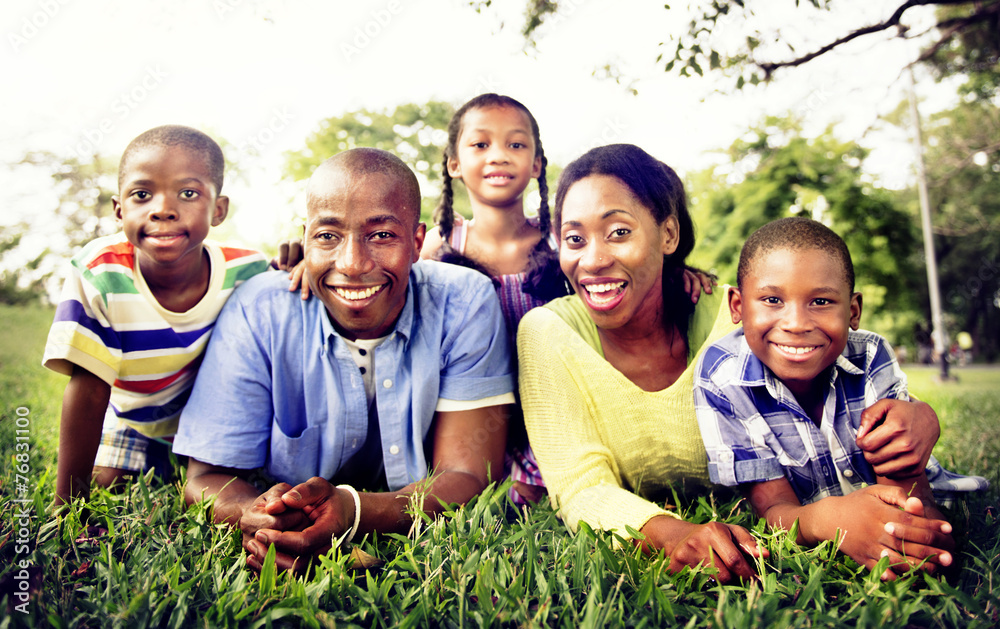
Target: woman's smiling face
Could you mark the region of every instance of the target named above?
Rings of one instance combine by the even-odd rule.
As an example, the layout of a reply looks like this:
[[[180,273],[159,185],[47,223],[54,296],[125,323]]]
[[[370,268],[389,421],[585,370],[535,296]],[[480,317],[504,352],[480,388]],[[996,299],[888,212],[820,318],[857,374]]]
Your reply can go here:
[[[598,327],[607,330],[651,321],[660,325],[663,310],[662,287],[663,256],[676,250],[678,240],[678,222],[671,216],[658,226],[649,208],[643,205],[620,179],[607,175],[590,175],[574,183],[567,192],[561,209],[560,240],[560,266]]]

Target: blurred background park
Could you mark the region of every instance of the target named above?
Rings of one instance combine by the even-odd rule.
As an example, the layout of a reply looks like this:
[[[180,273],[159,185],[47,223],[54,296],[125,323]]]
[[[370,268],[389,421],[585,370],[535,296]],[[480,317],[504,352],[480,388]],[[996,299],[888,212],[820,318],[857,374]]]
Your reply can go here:
[[[117,230],[111,207],[118,158],[130,138],[153,126],[175,122],[203,129],[224,145],[227,161],[226,185],[233,211],[213,237],[273,252],[279,240],[301,230],[303,181],[321,160],[344,148],[369,145],[394,150],[420,174],[426,217],[437,201],[446,124],[456,106],[483,91],[503,92],[524,102],[539,121],[553,195],[560,168],[595,144],[634,142],[676,168],[685,178],[699,237],[692,263],[715,272],[722,282],[734,282],[736,257],[745,237],[764,222],[793,213],[822,219],[848,240],[866,305],[862,325],[886,335],[909,362],[931,360],[931,313],[918,199],[912,101],[918,105],[947,349],[957,361],[994,362],[1000,353],[1000,67],[1000,3],[827,0],[764,2],[543,1],[387,0],[356,2],[217,0],[203,2],[18,0],[0,10],[3,119],[0,123],[0,302],[51,303],[58,294],[62,265],[85,241]],[[526,205],[537,208],[537,191]]]

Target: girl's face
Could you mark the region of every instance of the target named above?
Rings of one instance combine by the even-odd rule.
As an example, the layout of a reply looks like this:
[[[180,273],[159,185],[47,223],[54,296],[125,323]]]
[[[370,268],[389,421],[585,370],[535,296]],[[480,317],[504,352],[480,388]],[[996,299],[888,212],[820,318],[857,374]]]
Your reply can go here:
[[[448,171],[451,177],[461,179],[467,188],[474,206],[478,204],[496,207],[506,207],[519,202],[529,182],[540,174],[542,157],[536,157],[536,147],[528,117],[521,110],[512,107],[498,106],[468,110],[464,115],[453,158],[448,161]]]
[[[679,238],[677,218],[671,216],[658,226],[649,209],[641,203],[621,180],[609,175],[592,175],[575,182],[568,191],[562,205],[560,232],[560,266],[599,328],[607,330],[629,325],[662,325],[662,278],[663,256],[676,250]]]

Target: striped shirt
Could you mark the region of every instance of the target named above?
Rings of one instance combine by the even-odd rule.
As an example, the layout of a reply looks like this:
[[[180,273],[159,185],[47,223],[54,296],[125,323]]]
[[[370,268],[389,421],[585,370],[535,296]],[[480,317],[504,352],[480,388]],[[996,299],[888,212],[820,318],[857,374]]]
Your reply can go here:
[[[75,365],[86,369],[112,386],[110,404],[115,414],[130,426],[152,438],[175,434],[178,415],[187,400],[207,342],[219,312],[234,288],[244,281],[268,268],[268,262],[260,252],[223,246],[210,241],[204,243],[212,267],[207,293],[192,309],[180,313],[167,310],[158,303],[143,278],[131,243],[121,233],[91,241],[71,262],[70,276],[66,280],[44,351],[43,366],[70,376]]]

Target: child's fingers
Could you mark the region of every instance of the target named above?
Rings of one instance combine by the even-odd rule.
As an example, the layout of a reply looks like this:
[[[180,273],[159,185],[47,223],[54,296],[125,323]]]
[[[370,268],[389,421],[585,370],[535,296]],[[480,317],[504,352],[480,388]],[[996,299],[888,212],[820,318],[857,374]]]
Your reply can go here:
[[[289,266],[298,265],[303,258],[303,251],[302,242],[299,240],[294,240],[289,243],[287,253],[287,260],[286,265]]]
[[[954,548],[954,541],[951,537],[952,527],[947,521],[922,518],[912,519],[907,523],[897,522],[887,522],[883,529],[893,538],[911,542],[934,545],[941,544],[943,549],[948,550]]]
[[[914,569],[918,569],[929,574],[933,574],[938,571],[941,567],[950,564],[950,555],[947,563],[940,561],[940,557],[936,555],[932,555],[918,558],[908,554],[901,554],[895,551],[888,549],[883,549],[880,556],[888,558],[890,563],[889,569],[897,575],[903,575]]]
[[[856,435],[857,443],[862,449],[866,450],[870,448],[874,449],[883,445],[885,440],[879,440],[878,444],[866,442],[863,446],[861,441],[873,428],[883,420],[888,410],[889,405],[887,401],[883,399],[878,401],[871,406],[865,409],[862,413],[859,427]]]
[[[306,271],[304,262],[300,262],[289,270],[289,292],[300,291],[302,300],[308,300],[310,293],[308,280],[306,277]]]
[[[918,498],[910,496],[903,505],[903,509],[906,513],[923,518],[928,517],[923,502]]]

